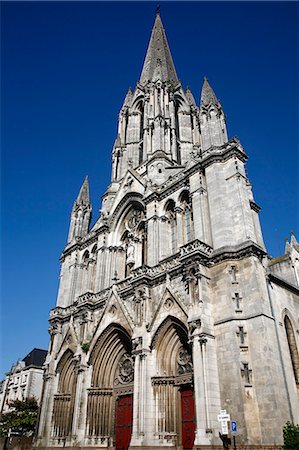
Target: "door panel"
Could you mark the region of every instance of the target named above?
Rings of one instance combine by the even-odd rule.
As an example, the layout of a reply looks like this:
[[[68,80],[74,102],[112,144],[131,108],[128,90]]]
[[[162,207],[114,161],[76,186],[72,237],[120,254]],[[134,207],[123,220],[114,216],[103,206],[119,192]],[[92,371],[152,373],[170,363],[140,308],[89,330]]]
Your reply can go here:
[[[192,449],[193,447],[195,436],[195,429],[194,398],[192,389],[187,389],[185,390],[181,390],[181,403],[182,425],[182,441],[183,449],[186,450]]]
[[[115,430],[116,450],[127,450],[129,446],[131,438],[132,429],[133,411],[133,397],[131,394],[120,397],[117,401],[116,413]]]

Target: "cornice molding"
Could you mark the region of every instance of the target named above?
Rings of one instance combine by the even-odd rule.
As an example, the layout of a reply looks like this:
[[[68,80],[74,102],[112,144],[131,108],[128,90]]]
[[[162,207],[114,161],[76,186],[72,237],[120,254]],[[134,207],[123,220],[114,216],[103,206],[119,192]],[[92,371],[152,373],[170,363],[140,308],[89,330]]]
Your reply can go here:
[[[293,293],[297,295],[299,295],[299,286],[295,286],[294,284],[290,283],[286,280],[283,279],[278,276],[273,274],[274,273],[269,273],[269,275],[268,276],[270,281],[282,287],[287,289]]]

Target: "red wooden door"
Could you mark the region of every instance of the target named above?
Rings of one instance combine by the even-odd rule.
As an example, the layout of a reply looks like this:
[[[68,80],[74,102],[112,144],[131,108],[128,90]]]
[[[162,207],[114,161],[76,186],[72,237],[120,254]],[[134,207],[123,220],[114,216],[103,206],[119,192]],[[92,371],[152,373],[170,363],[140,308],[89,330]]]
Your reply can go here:
[[[133,396],[131,394],[120,397],[117,402],[116,415],[115,430],[116,450],[127,450],[129,446],[131,438],[132,429],[133,411]]]
[[[182,425],[182,441],[183,449],[186,450],[192,449],[193,447],[195,436],[195,423],[194,402],[193,389],[186,389],[181,391],[181,403]]]

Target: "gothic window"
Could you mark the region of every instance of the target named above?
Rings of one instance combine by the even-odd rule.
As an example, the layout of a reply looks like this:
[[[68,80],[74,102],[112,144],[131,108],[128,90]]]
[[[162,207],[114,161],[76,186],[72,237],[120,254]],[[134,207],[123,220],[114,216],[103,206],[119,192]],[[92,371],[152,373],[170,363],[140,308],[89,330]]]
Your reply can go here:
[[[182,217],[183,235],[184,243],[186,243],[194,239],[194,232],[193,217],[192,204],[190,196],[188,191],[184,191],[181,195],[180,199],[182,211]]]
[[[284,322],[287,338],[288,345],[291,359],[293,369],[295,380],[295,381],[298,385],[299,382],[299,360],[298,351],[296,343],[296,339],[292,325],[290,320],[288,316],[285,316]]]
[[[82,283],[81,281],[82,289],[81,288],[83,294],[84,293],[88,291],[90,291],[94,292],[95,286],[96,264],[96,252],[97,248],[95,244],[90,253],[87,249],[84,253],[82,257]]]
[[[166,206],[165,210],[166,210],[165,214],[167,218],[168,230],[167,229],[168,232],[166,236],[166,239],[168,239],[169,245],[169,254],[174,254],[177,250],[177,224],[175,208],[175,204],[173,200],[169,200]]]
[[[53,423],[53,429],[52,431],[53,437],[62,437],[71,435],[72,427],[72,422],[75,398],[77,377],[75,367],[74,354],[69,350],[67,350],[61,359],[57,369],[57,372],[59,376],[58,393],[54,396],[53,417],[52,419]]]

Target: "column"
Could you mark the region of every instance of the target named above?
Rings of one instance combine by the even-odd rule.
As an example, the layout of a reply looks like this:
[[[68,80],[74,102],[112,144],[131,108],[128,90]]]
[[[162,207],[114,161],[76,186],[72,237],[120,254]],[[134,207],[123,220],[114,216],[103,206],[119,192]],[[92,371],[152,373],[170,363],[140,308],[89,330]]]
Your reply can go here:
[[[200,241],[204,241],[204,232],[202,220],[202,216],[201,207],[202,207],[199,189],[198,189],[193,193],[192,198],[193,222],[194,228],[194,238],[200,240]]]
[[[137,371],[138,383],[138,387],[136,383],[134,378],[134,396],[133,429],[133,433],[134,441],[139,443],[141,446],[141,442],[144,437],[144,428],[145,424],[144,422],[146,403],[146,391],[145,393],[146,384],[145,380],[146,374],[146,353],[139,353],[136,357],[135,363],[136,367],[135,375]],[[132,440],[131,443],[132,446]]]
[[[207,411],[206,392],[204,372],[204,364],[203,360],[202,347],[206,343],[202,339],[199,334],[192,335],[193,351],[194,384],[195,407],[196,417],[196,425],[195,440],[194,445],[210,445],[211,441],[209,437],[208,438],[206,432],[207,428]]]
[[[81,408],[80,408],[82,397],[82,380],[84,373],[84,366],[81,365],[81,358],[79,357],[77,361],[75,370],[76,374],[76,386],[74,406],[73,414],[72,429],[72,436],[76,436],[81,435],[80,437],[84,437],[84,431],[86,430],[80,430],[80,428]]]
[[[148,222],[148,265],[151,266],[157,264],[158,260],[159,248],[158,250],[159,243],[157,237],[157,217],[155,216],[151,218],[150,218]]]

